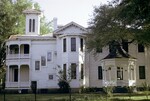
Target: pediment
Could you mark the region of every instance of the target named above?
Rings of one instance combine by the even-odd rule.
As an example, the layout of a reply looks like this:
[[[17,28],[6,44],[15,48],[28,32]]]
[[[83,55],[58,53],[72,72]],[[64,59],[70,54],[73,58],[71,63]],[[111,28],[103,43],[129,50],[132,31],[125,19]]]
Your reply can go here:
[[[72,22],[54,31],[54,34],[58,35],[57,34],[59,35],[62,34],[68,34],[73,35],[80,34],[84,34],[88,33],[87,29],[80,25],[74,22]]]

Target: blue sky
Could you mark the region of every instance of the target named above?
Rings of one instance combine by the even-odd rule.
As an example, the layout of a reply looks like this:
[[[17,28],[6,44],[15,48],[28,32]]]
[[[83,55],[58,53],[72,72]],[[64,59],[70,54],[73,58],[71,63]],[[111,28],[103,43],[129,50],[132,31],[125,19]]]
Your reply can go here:
[[[33,2],[38,2],[41,8],[41,9],[44,13],[44,16],[45,14],[47,20],[50,21],[55,17],[58,19],[58,24],[60,25],[64,25],[72,21],[73,21],[85,27],[89,26],[88,25],[87,22],[88,22],[91,17],[92,19],[93,7],[95,6],[99,6],[100,4],[109,3],[107,2],[112,0],[33,0]]]

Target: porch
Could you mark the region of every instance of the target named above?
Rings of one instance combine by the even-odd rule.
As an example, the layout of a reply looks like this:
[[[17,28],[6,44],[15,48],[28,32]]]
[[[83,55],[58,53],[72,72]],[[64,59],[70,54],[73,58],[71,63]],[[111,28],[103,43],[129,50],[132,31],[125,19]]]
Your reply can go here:
[[[29,65],[21,65],[20,67],[17,65],[11,65],[7,67],[7,71],[6,75],[7,73],[6,78],[6,89],[13,88],[18,89],[16,88],[20,89],[25,88],[30,88],[30,83],[29,76],[30,78],[29,73]]]

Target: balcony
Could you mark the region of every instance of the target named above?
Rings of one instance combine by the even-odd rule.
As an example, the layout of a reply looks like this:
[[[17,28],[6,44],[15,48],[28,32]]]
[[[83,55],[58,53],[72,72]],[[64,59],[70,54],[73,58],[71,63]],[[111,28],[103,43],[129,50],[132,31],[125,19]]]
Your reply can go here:
[[[22,88],[30,88],[30,82],[19,82],[21,83],[17,82],[6,82],[6,89],[9,88],[15,88],[13,89],[17,88],[21,89]]]
[[[27,44],[22,44],[20,45],[15,44],[7,46],[6,51],[7,54],[6,57],[7,60],[11,60],[14,59],[12,60],[19,59],[29,59],[30,57],[30,46]]]
[[[26,59],[30,58],[30,54],[7,54],[6,59]]]

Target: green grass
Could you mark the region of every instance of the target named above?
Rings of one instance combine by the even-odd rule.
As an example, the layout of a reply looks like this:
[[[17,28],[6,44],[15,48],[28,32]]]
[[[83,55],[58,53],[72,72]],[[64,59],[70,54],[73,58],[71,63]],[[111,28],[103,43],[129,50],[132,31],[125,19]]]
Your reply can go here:
[[[135,94],[130,97],[129,96],[128,94],[114,94],[114,96],[110,98],[111,97],[106,98],[106,96],[99,94],[72,94],[72,101],[150,101],[150,97],[149,95],[149,100],[147,100],[146,96],[137,94]],[[36,101],[69,101],[69,94],[37,94],[37,99]],[[6,100],[5,101],[35,101],[34,97],[35,97],[34,94],[6,94],[6,98],[5,96]],[[3,94],[0,94],[0,101],[4,101],[4,96]]]

